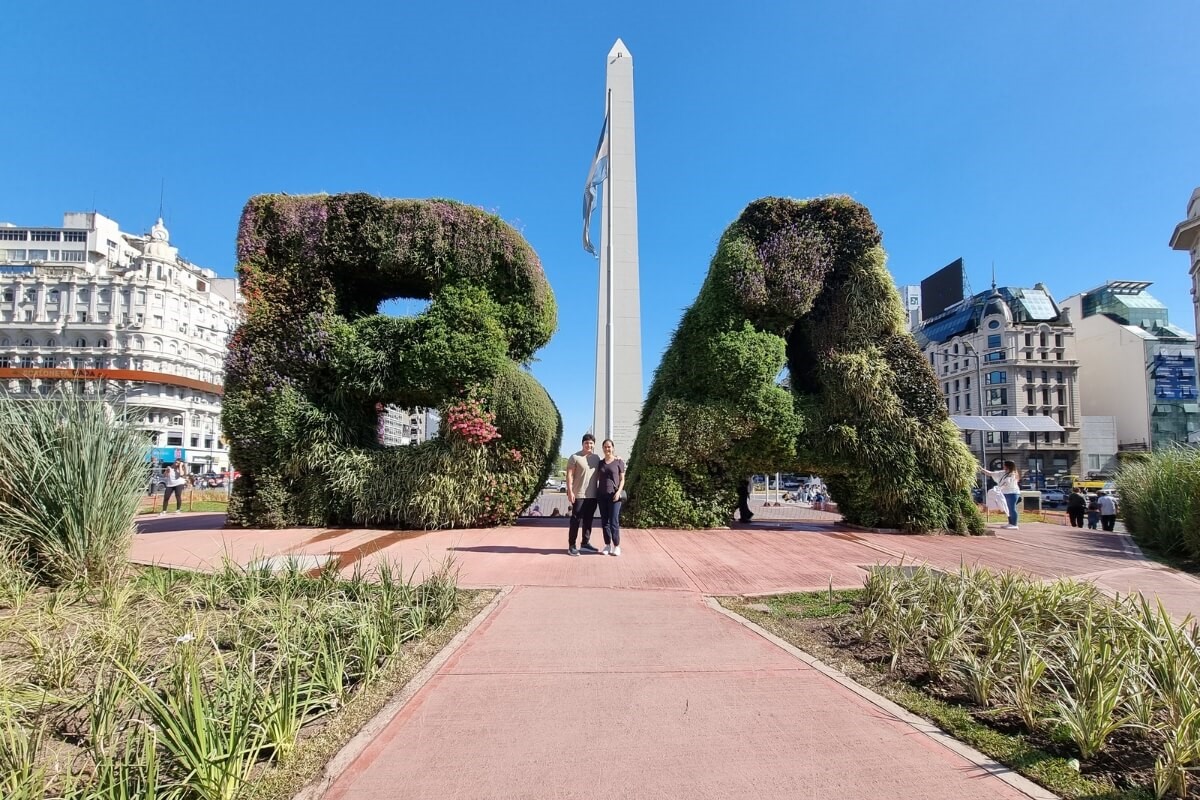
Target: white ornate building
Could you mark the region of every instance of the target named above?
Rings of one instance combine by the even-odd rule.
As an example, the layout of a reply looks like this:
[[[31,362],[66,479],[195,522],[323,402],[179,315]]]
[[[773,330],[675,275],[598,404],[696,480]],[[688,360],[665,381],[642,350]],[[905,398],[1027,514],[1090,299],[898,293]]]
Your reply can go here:
[[[0,390],[21,398],[37,399],[50,393],[57,381],[78,382],[84,391],[100,393],[135,416],[147,431],[149,460],[183,459],[193,472],[229,470],[228,451],[222,439],[220,424],[224,358],[229,337],[237,323],[240,302],[235,279],[224,279],[179,257],[161,217],[146,236],[122,233],[116,222],[94,212],[67,212],[60,227],[20,227],[0,222]]]

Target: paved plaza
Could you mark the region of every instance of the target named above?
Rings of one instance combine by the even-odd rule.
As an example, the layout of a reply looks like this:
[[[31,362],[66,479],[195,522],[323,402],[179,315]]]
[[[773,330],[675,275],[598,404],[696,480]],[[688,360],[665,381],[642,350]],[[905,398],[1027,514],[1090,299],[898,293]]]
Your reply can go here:
[[[229,558],[244,564],[265,558],[304,556],[314,565],[336,557],[344,570],[367,569],[385,558],[420,577],[452,555],[463,587],[505,587],[492,609],[402,708],[352,758],[323,796],[335,800],[414,797],[575,798],[687,797],[691,798],[832,797],[1012,798],[1041,795],[1000,767],[981,765],[767,637],[716,609],[707,596],[860,586],[866,565],[902,560],[952,569],[964,563],[1093,581],[1110,593],[1138,590],[1156,595],[1177,615],[1200,611],[1200,581],[1143,559],[1126,536],[1035,523],[980,538],[899,536],[850,530],[825,517],[708,531],[630,530],[623,532],[622,557],[566,556],[566,521],[546,519],[518,527],[431,532],[318,529],[268,531],[222,530],[222,515],[185,515],[143,520],[132,553],[135,561],[207,570]]]

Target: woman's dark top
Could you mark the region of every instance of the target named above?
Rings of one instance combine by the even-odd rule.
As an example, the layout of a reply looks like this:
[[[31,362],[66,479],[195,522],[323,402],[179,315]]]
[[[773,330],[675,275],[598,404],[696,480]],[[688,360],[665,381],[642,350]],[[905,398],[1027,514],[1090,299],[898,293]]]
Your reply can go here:
[[[620,485],[626,466],[622,459],[615,458],[610,462],[601,461],[600,468],[600,480],[599,489],[600,493],[610,499]]]
[[[1081,494],[1077,493],[1071,493],[1068,498],[1068,509],[1082,510],[1086,508],[1087,502]]]

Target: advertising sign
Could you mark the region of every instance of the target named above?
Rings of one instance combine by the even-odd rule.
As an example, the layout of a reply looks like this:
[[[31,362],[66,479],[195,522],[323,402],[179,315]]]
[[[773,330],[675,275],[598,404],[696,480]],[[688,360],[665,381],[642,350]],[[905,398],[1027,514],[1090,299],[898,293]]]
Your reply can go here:
[[[153,447],[148,452],[146,456],[146,460],[160,463],[167,463],[177,461],[186,461],[187,457],[185,448],[177,447]]]

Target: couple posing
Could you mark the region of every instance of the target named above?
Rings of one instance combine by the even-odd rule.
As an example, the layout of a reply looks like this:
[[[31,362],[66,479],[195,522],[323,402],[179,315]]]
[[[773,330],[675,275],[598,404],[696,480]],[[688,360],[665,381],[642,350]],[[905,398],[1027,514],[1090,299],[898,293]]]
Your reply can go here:
[[[582,449],[569,458],[567,469],[567,498],[571,508],[569,530],[568,555],[579,556],[581,551],[621,556],[619,518],[624,492],[626,464],[623,460],[615,457],[613,441],[607,438],[602,444],[603,457],[594,453],[595,437],[588,432],[582,439]],[[599,552],[590,542],[593,518],[598,506],[603,526],[604,550]],[[582,525],[582,540],[580,547],[576,548],[577,535]]]

